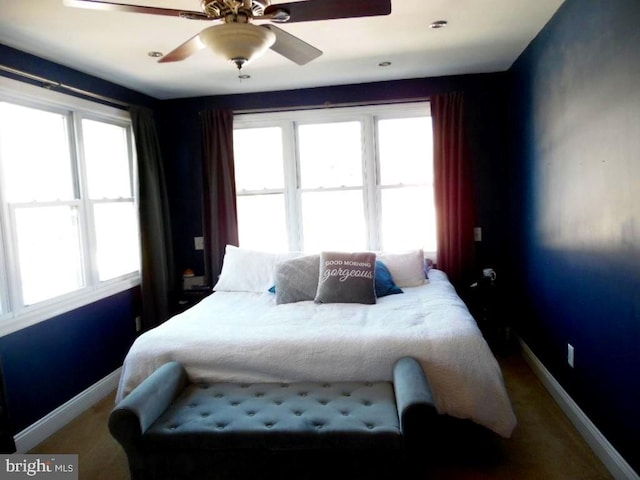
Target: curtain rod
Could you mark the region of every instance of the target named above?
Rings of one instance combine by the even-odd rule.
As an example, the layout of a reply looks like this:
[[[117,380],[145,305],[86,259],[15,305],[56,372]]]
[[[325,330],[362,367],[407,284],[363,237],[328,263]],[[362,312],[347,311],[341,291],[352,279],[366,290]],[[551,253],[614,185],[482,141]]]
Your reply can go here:
[[[131,105],[125,102],[78,88],[55,81],[3,65],[0,65],[0,70],[38,82],[40,82],[42,88],[49,89],[53,88],[66,90],[86,97],[108,103],[115,106],[123,107],[128,109]]]
[[[326,102],[322,104],[300,106],[288,107],[278,107],[251,109],[233,109],[234,113],[239,114],[270,113],[305,110],[338,108],[355,107],[363,107],[377,105],[389,105],[405,103],[417,103],[429,101],[429,97],[415,97],[408,99],[402,99],[386,100],[362,102],[344,102],[338,103]]]
[[[252,109],[234,109],[234,113],[240,114],[259,113],[270,113],[282,111],[289,111],[338,108],[405,103],[415,103],[428,101],[429,97],[416,97],[408,99],[399,99],[379,101],[359,102],[343,102],[333,103],[328,101],[323,104],[309,105],[304,106],[264,108]],[[10,67],[4,65],[0,65],[0,70],[40,83],[42,88],[49,89],[55,88],[66,90],[73,93],[128,109],[132,105],[122,101],[68,85]]]

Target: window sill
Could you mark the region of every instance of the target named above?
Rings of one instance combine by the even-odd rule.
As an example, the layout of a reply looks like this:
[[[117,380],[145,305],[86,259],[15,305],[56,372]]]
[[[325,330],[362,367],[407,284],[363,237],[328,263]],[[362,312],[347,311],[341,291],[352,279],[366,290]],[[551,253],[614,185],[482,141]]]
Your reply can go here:
[[[0,315],[0,337],[5,336],[54,317],[114,295],[140,285],[140,275],[133,275],[128,277],[93,288],[88,287],[61,297],[27,307],[15,314],[10,312],[4,315]]]

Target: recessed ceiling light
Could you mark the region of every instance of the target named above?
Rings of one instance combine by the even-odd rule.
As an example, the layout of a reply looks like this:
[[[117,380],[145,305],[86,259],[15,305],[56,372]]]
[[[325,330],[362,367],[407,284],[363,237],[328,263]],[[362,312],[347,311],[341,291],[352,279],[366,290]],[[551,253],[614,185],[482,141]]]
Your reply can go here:
[[[439,20],[430,24],[430,28],[435,29],[437,29],[445,27],[449,24],[448,23],[446,20]]]
[[[150,51],[149,53],[148,51],[148,56],[155,58],[158,58],[163,56],[163,53],[158,51]]]
[[[378,66],[383,67],[387,67],[393,64],[389,61],[383,61],[379,63]]]

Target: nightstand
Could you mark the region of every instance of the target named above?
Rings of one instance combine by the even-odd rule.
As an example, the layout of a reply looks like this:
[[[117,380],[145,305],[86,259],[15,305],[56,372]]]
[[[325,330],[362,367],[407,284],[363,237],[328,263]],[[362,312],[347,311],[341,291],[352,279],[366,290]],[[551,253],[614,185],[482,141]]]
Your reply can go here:
[[[479,281],[470,286],[469,291],[468,306],[478,325],[492,349],[503,350],[509,347],[511,339],[510,327],[507,323],[506,309],[504,292],[499,282],[483,276]]]
[[[212,289],[207,287],[208,288],[198,288],[183,290],[180,294],[178,298],[175,314],[181,313],[195,305],[205,298],[213,293]]]

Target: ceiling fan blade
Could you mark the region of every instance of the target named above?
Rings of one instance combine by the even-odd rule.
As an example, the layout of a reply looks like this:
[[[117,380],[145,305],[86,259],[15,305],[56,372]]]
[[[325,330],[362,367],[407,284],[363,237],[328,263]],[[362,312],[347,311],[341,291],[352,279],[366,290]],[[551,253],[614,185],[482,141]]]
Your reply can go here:
[[[192,55],[205,47],[204,43],[200,39],[199,33],[181,45],[159,59],[157,63],[164,63],[181,61]]]
[[[265,9],[264,16],[275,13],[279,10],[284,10],[288,12],[290,17],[287,23],[294,22],[299,22],[346,18],[388,15],[391,13],[391,0],[309,0],[305,1],[272,4]]]
[[[273,25],[262,25],[276,34],[276,42],[271,46],[271,50],[279,54],[300,65],[306,64],[322,55],[322,51],[293,35]]]
[[[273,25],[264,25],[264,27],[272,31],[276,36],[276,41],[270,48],[274,51],[294,62],[299,65],[303,65],[311,61],[320,56],[323,52],[293,35]]]
[[[99,0],[63,0],[64,5],[72,7],[98,10],[109,11],[114,11],[136,13],[141,13],[168,16],[172,16],[190,19],[213,20],[202,12],[153,7],[125,4]]]

